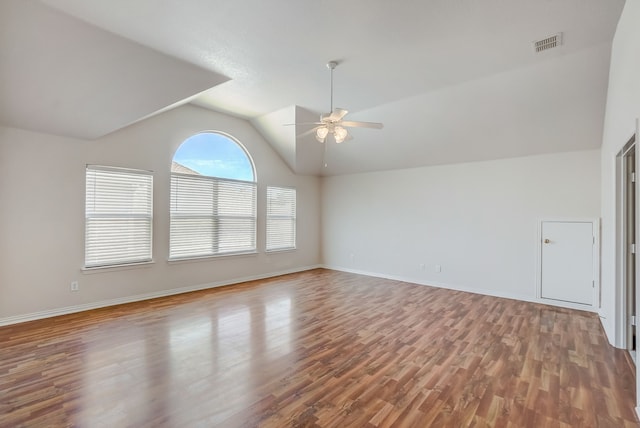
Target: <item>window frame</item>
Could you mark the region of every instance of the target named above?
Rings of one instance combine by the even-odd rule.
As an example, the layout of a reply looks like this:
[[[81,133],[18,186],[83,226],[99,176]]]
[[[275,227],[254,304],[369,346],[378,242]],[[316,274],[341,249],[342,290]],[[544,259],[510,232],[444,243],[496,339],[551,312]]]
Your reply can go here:
[[[257,183],[240,180],[224,179],[216,177],[191,175],[191,174],[171,173],[170,206],[170,233],[169,260],[174,261],[255,253],[257,252],[256,232],[257,228]],[[173,219],[211,220],[212,234],[208,237],[211,241],[211,251],[179,255],[180,251],[171,246],[178,243],[172,240],[174,235],[173,228],[175,224]],[[174,183],[181,179],[207,182],[211,184],[211,213],[181,213],[176,209],[177,197],[174,192],[175,187]],[[253,198],[252,215],[229,215],[221,214],[219,210],[220,201],[219,197],[220,184],[235,183],[252,188]],[[224,220],[239,220],[250,220],[252,224],[251,248],[227,251],[220,251],[221,246],[219,230],[220,223]]]
[[[227,133],[216,131],[206,131],[194,134],[183,141],[174,154],[172,161],[178,163],[175,159],[175,155],[181,146],[192,137],[203,134],[216,134],[223,137],[236,144],[243,152],[251,169],[252,181],[197,174],[193,174],[170,171],[169,250],[168,261],[173,262],[251,254],[257,254],[257,200],[258,186],[255,167],[252,157],[244,145]],[[190,208],[187,201],[180,204],[177,185],[182,181],[193,180],[201,183],[211,183],[211,193],[201,193],[211,200],[210,213],[200,212],[187,212],[195,210],[197,203]],[[182,234],[176,234],[176,230],[181,227],[177,222],[181,219],[193,219],[196,223],[199,219],[204,222],[210,220],[210,228],[211,233],[206,236],[210,239],[210,251],[201,251],[209,244],[200,242],[200,251],[193,247],[190,254],[188,249],[180,248],[182,240],[188,239],[189,229],[188,223],[182,226]],[[233,211],[233,207],[229,208],[233,203],[231,198],[221,199],[221,187],[227,187],[231,193],[235,185],[242,194],[242,188],[251,189],[251,205],[239,207],[241,211],[249,209],[251,215],[229,214],[221,213],[221,203],[226,201],[226,207]],[[222,242],[225,233],[233,232],[233,222],[238,224],[248,220],[250,225],[244,229],[240,228],[235,232],[250,233],[249,240],[250,246],[242,249],[221,250]],[[227,229],[221,229],[219,225],[226,220],[232,225]],[[235,239],[231,239],[226,244],[233,245]]]
[[[85,168],[85,216],[84,259],[83,270],[91,270],[113,268],[148,264],[153,263],[153,189],[154,171],[101,165],[87,164]],[[145,190],[142,199],[134,200],[135,194],[124,194],[124,190],[121,185],[124,177],[133,175],[145,178],[137,182]],[[119,244],[128,239],[130,251],[130,257],[110,257],[106,248]],[[129,224],[129,228],[107,224],[102,237],[96,236],[105,226],[99,227],[100,220],[110,220],[117,222],[121,221],[138,223],[142,220],[142,228]],[[97,195],[96,183],[99,175],[102,175],[103,192],[112,192],[107,198],[105,194]],[[131,247],[141,247],[138,251],[131,251]],[[113,237],[115,233],[120,233],[114,241]],[[129,185],[134,186],[136,181],[130,181]],[[121,197],[114,200],[114,196]],[[102,205],[98,209],[95,205]],[[125,203],[126,209],[121,205]],[[110,179],[104,180],[109,175]],[[103,247],[101,252],[99,246]],[[109,198],[109,202],[104,201]]]
[[[265,230],[265,252],[269,253],[285,251],[292,251],[297,249],[297,190],[295,187],[287,186],[267,186],[266,193]],[[288,220],[292,221],[292,241],[290,245],[282,246],[270,246],[270,220]],[[292,191],[293,196],[293,200],[289,200],[288,202],[293,204],[292,215],[280,214],[270,214],[271,210],[272,199],[270,196],[270,191],[271,189],[282,191]]]

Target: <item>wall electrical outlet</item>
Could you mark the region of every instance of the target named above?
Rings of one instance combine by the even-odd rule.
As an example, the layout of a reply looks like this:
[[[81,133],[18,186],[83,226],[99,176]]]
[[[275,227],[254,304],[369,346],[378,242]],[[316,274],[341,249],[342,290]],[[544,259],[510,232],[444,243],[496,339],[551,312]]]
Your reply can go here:
[[[78,281],[72,281],[70,285],[70,291],[79,291],[79,285]]]
[[[423,270],[425,270],[426,266],[424,263],[421,263],[420,265],[420,269]]]
[[[435,264],[435,272],[439,273],[440,271],[441,273],[442,268],[441,270],[441,265],[437,264],[436,266]]]

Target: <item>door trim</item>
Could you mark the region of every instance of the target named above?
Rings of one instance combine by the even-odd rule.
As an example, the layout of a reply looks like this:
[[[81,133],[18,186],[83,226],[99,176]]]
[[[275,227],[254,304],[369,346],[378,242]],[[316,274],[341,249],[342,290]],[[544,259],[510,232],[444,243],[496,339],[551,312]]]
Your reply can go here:
[[[536,269],[536,288],[535,292],[536,298],[540,303],[569,308],[597,312],[601,304],[600,291],[600,218],[540,218],[537,223]],[[544,222],[568,222],[591,223],[594,237],[594,245],[592,246],[593,254],[593,270],[592,275],[594,283],[592,305],[587,305],[544,298],[542,296],[542,240],[544,239],[542,235],[542,226]]]
[[[614,316],[614,338],[615,346],[624,349],[628,349],[627,336],[628,309],[627,283],[626,279],[627,261],[626,257],[627,227],[625,220],[627,182],[625,176],[627,172],[625,160],[626,156],[632,149],[635,153],[636,162],[635,166],[636,174],[640,171],[640,157],[638,137],[640,131],[636,129],[636,131],[622,147],[615,157],[615,256],[615,297],[613,310]],[[640,213],[640,186],[636,185],[635,194],[636,227],[635,242],[640,242],[640,221],[638,217]],[[637,251],[635,256],[636,264],[636,274],[635,281],[637,290],[640,283],[640,274],[638,260],[639,253]],[[636,293],[635,312],[639,315],[640,303],[640,293]],[[636,128],[638,127],[638,120],[636,120]],[[638,377],[640,383],[640,371]]]

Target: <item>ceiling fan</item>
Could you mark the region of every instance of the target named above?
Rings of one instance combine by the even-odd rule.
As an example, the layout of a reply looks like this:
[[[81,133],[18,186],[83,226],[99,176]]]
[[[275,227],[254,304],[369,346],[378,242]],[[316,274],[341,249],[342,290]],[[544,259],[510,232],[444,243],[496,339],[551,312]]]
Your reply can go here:
[[[347,115],[348,111],[341,108],[333,108],[333,71],[339,63],[332,61],[326,65],[330,70],[331,85],[330,88],[330,113],[320,115],[320,122],[312,122],[293,124],[290,125],[313,125],[315,126],[311,129],[297,136],[302,137],[315,133],[315,137],[319,142],[324,143],[329,135],[331,136],[337,144],[353,138],[349,133],[346,128],[351,127],[355,127],[379,129],[383,128],[383,124],[381,123],[354,121],[346,121],[342,119]]]

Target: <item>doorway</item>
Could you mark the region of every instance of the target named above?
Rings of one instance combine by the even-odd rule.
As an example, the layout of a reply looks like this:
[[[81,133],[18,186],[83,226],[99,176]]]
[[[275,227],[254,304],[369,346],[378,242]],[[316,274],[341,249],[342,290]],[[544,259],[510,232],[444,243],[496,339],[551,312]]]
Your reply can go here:
[[[636,151],[636,139],[634,135],[625,145],[618,156],[619,174],[619,199],[618,208],[619,226],[618,230],[619,244],[618,251],[620,264],[619,271],[619,277],[622,283],[623,334],[625,347],[635,363],[636,359],[636,298],[638,294],[637,290],[636,269],[636,236],[638,231],[637,216],[636,165],[637,158]]]

